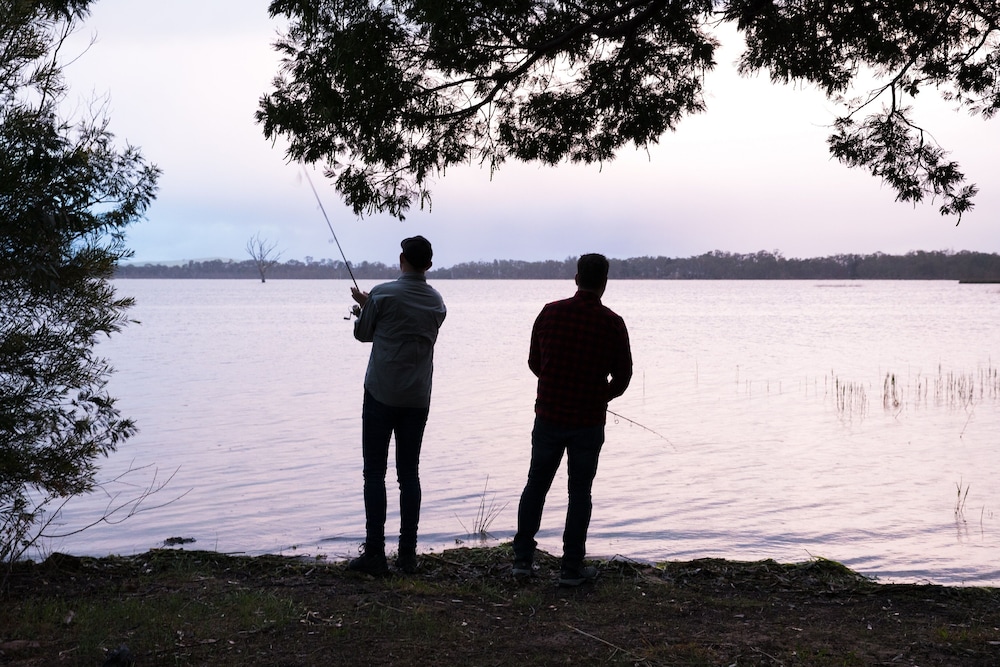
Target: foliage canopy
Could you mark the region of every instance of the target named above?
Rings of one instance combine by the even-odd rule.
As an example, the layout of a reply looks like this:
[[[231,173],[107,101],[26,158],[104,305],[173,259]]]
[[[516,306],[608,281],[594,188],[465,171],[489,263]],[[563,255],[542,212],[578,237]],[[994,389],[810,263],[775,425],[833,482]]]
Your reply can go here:
[[[47,504],[94,488],[97,460],[135,432],[135,424],[121,416],[106,388],[111,368],[93,350],[98,336],[120,331],[132,299],[117,297],[109,281],[119,260],[130,255],[124,244],[124,229],[141,217],[154,197],[159,170],[145,162],[136,147],[117,148],[101,109],[75,124],[60,118],[60,106],[67,93],[60,62],[63,41],[86,15],[89,0],[0,0],[0,167],[0,562],[17,558],[22,553]]]
[[[562,2],[557,0],[272,0],[270,15],[288,17],[288,29],[275,46],[283,60],[272,91],[261,99],[257,117],[267,138],[288,140],[287,158],[321,166],[357,214],[385,211],[401,218],[416,199],[422,207],[429,199],[428,181],[451,166],[476,161],[495,170],[508,159],[554,164],[564,160],[589,163],[611,160],[624,145],[649,146],[687,115],[704,111],[704,74],[714,68],[719,26],[734,25],[747,42],[737,68],[743,75],[767,70],[773,82],[815,85],[843,109],[828,140],[830,153],[847,166],[865,168],[891,186],[900,202],[939,201],[941,214],[959,216],[972,207],[976,188],[913,118],[912,99],[930,88],[960,108],[989,119],[1000,107],[1000,6],[993,0],[640,0]],[[851,98],[858,83],[871,80],[872,89]]]

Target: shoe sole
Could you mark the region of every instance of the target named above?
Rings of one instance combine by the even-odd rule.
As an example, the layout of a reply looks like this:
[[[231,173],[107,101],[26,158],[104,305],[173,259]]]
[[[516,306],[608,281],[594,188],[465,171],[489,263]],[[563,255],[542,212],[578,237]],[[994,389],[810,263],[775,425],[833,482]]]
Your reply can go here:
[[[388,575],[390,571],[387,564],[384,568],[378,567],[374,567],[358,566],[352,567],[349,565],[347,569],[352,572],[356,572],[373,576],[384,576]]]
[[[582,578],[578,579],[559,579],[558,585],[562,587],[577,587],[588,581],[594,581],[591,579]]]
[[[557,585],[564,587],[577,587],[587,582],[592,582],[598,577],[596,575],[592,577],[583,576],[570,578],[568,577],[560,577]]]

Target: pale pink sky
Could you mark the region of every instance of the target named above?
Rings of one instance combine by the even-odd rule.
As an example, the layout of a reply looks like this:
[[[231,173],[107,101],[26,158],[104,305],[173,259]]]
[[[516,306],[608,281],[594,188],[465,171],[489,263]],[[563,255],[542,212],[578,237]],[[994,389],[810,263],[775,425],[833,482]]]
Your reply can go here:
[[[814,90],[771,85],[766,76],[740,80],[732,64],[739,51],[731,46],[719,53],[717,70],[706,79],[708,112],[687,119],[648,153],[630,150],[608,165],[546,167],[510,163],[494,176],[476,166],[452,170],[433,187],[433,211],[412,210],[404,223],[384,215],[358,220],[318,175],[312,176],[349,261],[395,261],[400,238],[421,232],[435,243],[435,266],[490,259],[559,259],[594,251],[620,258],[648,255],[686,257],[716,250],[731,252],[779,251],[787,257],[811,257],[845,253],[905,253],[913,250],[1000,251],[1000,127],[934,103],[917,110],[980,190],[975,209],[956,227],[952,218],[941,218],[935,204],[903,205],[875,178],[830,160],[825,141],[838,109]],[[128,237],[138,262],[223,257],[244,260],[246,241],[257,233],[277,243],[284,259],[340,257],[300,168],[286,163],[282,151],[266,141],[252,116],[278,68],[272,45],[278,25],[267,16],[267,0],[172,0],[100,0],[70,49],[80,51],[93,34],[97,43],[66,71],[74,105],[95,95],[110,95],[111,130],[121,139],[142,147],[144,154],[164,170],[159,198]]]

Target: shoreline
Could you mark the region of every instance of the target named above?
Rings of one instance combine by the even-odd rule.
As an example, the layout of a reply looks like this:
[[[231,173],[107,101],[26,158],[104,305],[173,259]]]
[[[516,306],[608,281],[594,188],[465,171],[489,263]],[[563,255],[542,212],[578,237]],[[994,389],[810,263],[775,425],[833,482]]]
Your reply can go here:
[[[154,550],[137,556],[94,559],[52,555],[48,563],[19,566],[9,573],[0,613],[0,664],[97,664],[126,655],[136,664],[289,665],[392,665],[406,667],[441,664],[544,666],[558,661],[576,665],[801,665],[811,667],[887,664],[989,666],[1000,664],[1000,590],[993,588],[955,588],[933,585],[877,584],[839,564],[821,559],[794,565],[702,559],[655,567],[627,561],[598,561],[598,580],[573,588],[557,587],[558,559],[540,551],[537,576],[521,582],[511,575],[509,544],[490,548],[457,548],[420,556],[418,573],[377,578],[348,571],[343,561],[323,562],[301,557],[234,557],[206,551]]]
[[[883,575],[866,573],[852,568],[840,561],[820,556],[813,556],[804,560],[777,560],[773,558],[747,559],[713,555],[699,556],[688,559],[672,559],[658,560],[615,554],[610,556],[604,555],[588,556],[586,561],[606,564],[625,563],[645,568],[664,569],[697,562],[714,562],[727,563],[739,568],[751,568],[763,563],[779,565],[783,567],[804,567],[817,562],[828,563],[876,586],[929,586],[958,589],[976,588],[1000,591],[1000,583],[979,583],[975,581],[947,582],[933,581],[925,577],[904,578],[889,580]],[[50,557],[57,563],[107,562],[119,560],[140,559],[155,554],[205,554],[226,558],[249,560],[261,560],[284,559],[291,563],[331,567],[346,566],[352,555],[320,553],[290,553],[282,551],[225,551],[198,548],[195,538],[167,538],[162,545],[130,554],[82,555],[53,551],[42,560],[26,559],[18,562],[34,566],[44,566]],[[439,550],[430,549],[418,550],[418,557],[433,559],[452,551],[472,550],[508,552],[512,548],[509,540],[491,542],[456,540],[454,544],[445,545]],[[538,551],[547,559],[556,559],[540,546]],[[386,554],[391,562],[395,551],[387,548]],[[294,552],[297,548],[287,550]]]

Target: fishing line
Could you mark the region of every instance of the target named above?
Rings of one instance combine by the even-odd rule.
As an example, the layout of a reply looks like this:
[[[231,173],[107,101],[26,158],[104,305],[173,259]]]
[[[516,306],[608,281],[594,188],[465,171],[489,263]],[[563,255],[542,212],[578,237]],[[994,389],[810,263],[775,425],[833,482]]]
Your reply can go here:
[[[361,291],[358,285],[345,254],[341,246],[328,216],[316,189],[313,184],[307,170],[303,165],[303,171],[315,197],[324,218],[343,259],[351,278],[354,283],[355,288]]]
[[[656,431],[642,424],[624,416],[609,409],[606,412],[617,419],[623,420],[644,430],[662,439],[672,446],[676,452],[677,448],[670,439]]]

